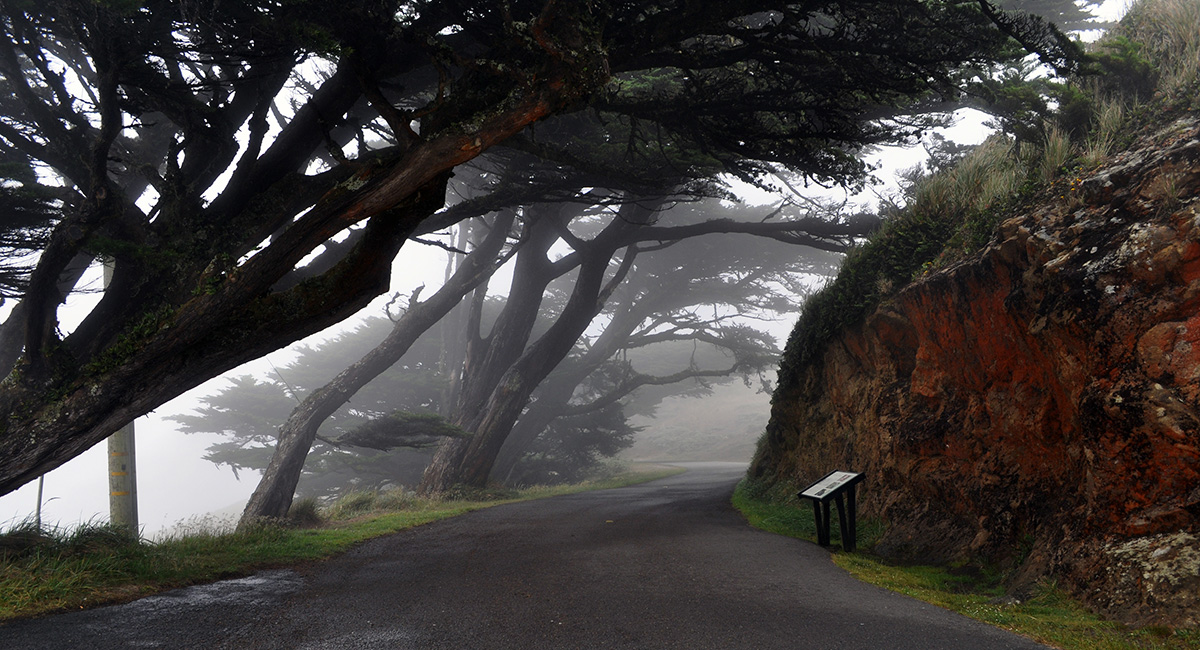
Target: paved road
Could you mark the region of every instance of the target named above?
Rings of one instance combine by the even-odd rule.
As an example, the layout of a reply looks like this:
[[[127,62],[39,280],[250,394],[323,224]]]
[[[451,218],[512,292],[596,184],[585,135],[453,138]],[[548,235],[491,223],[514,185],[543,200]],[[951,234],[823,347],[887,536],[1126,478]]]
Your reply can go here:
[[[649,484],[492,508],[369,542],[336,559],[296,571],[270,571],[248,578],[175,591],[131,603],[0,626],[0,648],[103,648],[438,649],[464,650],[633,648],[844,650],[1020,650],[1045,647],[946,611],[858,582],[832,564],[827,552],[811,544],[750,529],[727,502],[744,465],[707,463],[691,465],[685,474]]]

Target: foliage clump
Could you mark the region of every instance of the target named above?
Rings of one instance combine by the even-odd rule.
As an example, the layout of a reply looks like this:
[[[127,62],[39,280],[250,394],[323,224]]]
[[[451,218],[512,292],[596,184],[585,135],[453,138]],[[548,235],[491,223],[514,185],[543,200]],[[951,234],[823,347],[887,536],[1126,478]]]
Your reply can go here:
[[[514,465],[503,483],[513,486],[552,485],[578,482],[595,478],[595,474],[606,469],[602,459],[613,457],[633,444],[633,436],[643,428],[630,425],[620,404],[616,404],[582,416],[566,416],[552,422],[543,435],[534,440],[529,449]]]
[[[844,328],[860,322],[883,298],[909,283],[917,276],[948,257],[951,251],[977,248],[986,242],[997,219],[1027,177],[1013,139],[1003,136],[995,136],[943,172],[914,179],[907,189],[908,201],[905,207],[889,206],[880,230],[861,246],[848,253],[836,279],[807,300],[785,350],[780,377],[817,360],[824,343]]]
[[[434,444],[444,437],[467,437],[470,433],[451,423],[441,416],[433,413],[416,413],[404,411],[394,411],[386,415],[369,420],[338,438],[339,443],[386,451],[399,447],[427,446]]]
[[[294,500],[288,511],[288,523],[299,528],[315,528],[325,523],[325,517],[320,508],[318,500],[314,496]]]

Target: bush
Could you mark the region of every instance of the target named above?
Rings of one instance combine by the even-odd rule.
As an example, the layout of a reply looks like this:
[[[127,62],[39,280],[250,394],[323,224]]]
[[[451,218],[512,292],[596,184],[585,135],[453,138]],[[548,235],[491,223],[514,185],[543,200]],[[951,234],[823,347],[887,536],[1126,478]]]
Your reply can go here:
[[[0,560],[6,560],[30,555],[40,549],[51,548],[57,543],[54,537],[32,520],[26,520],[0,534]]]
[[[376,509],[381,510],[395,511],[411,509],[417,502],[417,496],[415,492],[406,489],[402,487],[399,487],[377,493],[375,504]]]
[[[335,520],[349,518],[370,511],[374,509],[377,495],[374,491],[365,491],[358,490],[348,492],[338,499],[326,509],[325,515],[328,519]]]
[[[299,528],[313,528],[322,525],[324,522],[317,499],[313,497],[305,497],[307,498],[298,499],[293,502],[288,513],[287,520],[291,526]]]
[[[105,522],[100,524],[92,523],[82,524],[64,536],[60,544],[65,551],[76,553],[105,552],[116,551],[137,545],[141,538],[124,527]]]
[[[1157,86],[1158,71],[1155,65],[1146,57],[1145,46],[1123,34],[1118,33],[1100,41],[1092,57],[1094,70],[1098,75],[1100,92],[1107,96],[1116,96],[1145,101],[1151,98]]]

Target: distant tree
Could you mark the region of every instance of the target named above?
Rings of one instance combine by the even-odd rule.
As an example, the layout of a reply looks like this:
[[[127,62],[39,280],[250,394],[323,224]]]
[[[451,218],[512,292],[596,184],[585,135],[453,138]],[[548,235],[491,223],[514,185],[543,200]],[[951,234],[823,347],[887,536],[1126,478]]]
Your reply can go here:
[[[1108,28],[1112,24],[1101,20],[1095,14],[1095,10],[1104,2],[1083,0],[1077,2],[1073,0],[1006,0],[996,3],[1005,9],[1023,12],[1042,17],[1052,22],[1064,31],[1073,31]]]
[[[853,238],[867,232],[861,222],[797,218],[763,221],[739,220],[697,209],[695,221],[664,219],[668,212],[653,209],[666,199],[651,197],[644,200],[618,193],[609,195],[618,218],[610,220],[589,212],[585,200],[532,206],[538,213],[525,244],[517,254],[503,312],[485,334],[474,317],[466,334],[468,343],[461,383],[450,419],[473,435],[469,438],[448,440],[442,443],[420,485],[423,492],[440,492],[457,483],[481,485],[488,479],[500,451],[535,390],[568,355],[609,300],[639,268],[639,259],[652,259],[675,242],[705,236],[749,233],[765,239],[776,238],[796,244],[844,250]],[[553,280],[570,272],[574,275],[571,288],[548,329],[534,339],[531,331]],[[582,379],[621,347],[617,344],[575,378],[554,381],[555,390],[566,395],[554,399],[565,402]],[[707,302],[702,293],[684,285],[676,298],[684,305],[700,306]],[[572,249],[569,255],[552,258],[551,245],[562,240]],[[632,329],[649,315],[627,322]],[[692,259],[697,268],[707,268],[701,259]],[[670,322],[670,312],[662,311],[658,315]],[[704,335],[696,329],[684,338]],[[558,413],[547,414],[547,425]],[[726,268],[725,273],[736,274],[738,270]]]
[[[776,363],[779,352],[772,338],[743,323],[755,320],[769,320],[794,309],[795,296],[805,293],[802,279],[833,272],[835,258],[801,246],[748,235],[725,235],[679,241],[661,250],[639,256],[625,281],[610,299],[602,315],[605,325],[600,333],[584,339],[573,354],[564,359],[538,388],[497,456],[492,478],[503,480],[525,452],[553,427],[556,418],[577,417],[619,405],[638,388],[741,375],[747,380]],[[755,214],[755,210],[733,209],[713,201],[677,206],[679,222],[695,219]],[[659,351],[657,363],[648,363],[660,347],[665,352],[680,342],[715,352],[699,363],[696,355],[671,358]],[[671,212],[659,217],[662,225],[671,221]],[[864,234],[871,224],[862,224]]]
[[[398,447],[426,447],[437,439],[421,435],[394,436],[388,448],[345,439],[348,433],[399,411],[413,413],[436,413],[445,383],[437,368],[442,345],[432,331],[410,349],[403,364],[394,365],[356,393],[354,399],[325,419],[316,435],[297,490],[304,495],[329,495],[350,487],[367,488],[411,483],[427,461],[427,454],[419,457],[382,453]],[[184,433],[218,433],[228,438],[209,447],[205,459],[231,468],[236,476],[241,470],[261,471],[266,468],[276,447],[279,431],[299,402],[343,369],[347,359],[361,356],[386,335],[394,323],[377,316],[319,346],[301,348],[296,359],[265,378],[243,376],[231,379],[228,387],[201,399],[201,406],[190,413],[170,416]]]
[[[402,358],[419,338],[449,314],[462,297],[488,278],[507,257],[499,255],[515,217],[511,211],[502,211],[492,221],[479,244],[431,297],[417,303],[415,292],[404,314],[398,318],[384,340],[324,385],[312,392],[294,409],[280,429],[274,451],[261,479],[245,508],[241,521],[246,524],[262,517],[281,517],[286,515],[307,456],[321,424],[363,386],[384,372]]]
[[[813,263],[792,245],[726,237],[720,243],[699,241],[692,245],[679,244],[642,257],[605,314],[612,319],[604,334],[577,347],[578,354],[558,369],[542,395],[521,418],[515,433],[533,431],[527,440],[518,435],[509,447],[512,463],[506,464],[500,477],[510,475],[516,461],[530,461],[545,481],[549,470],[564,478],[575,476],[599,456],[615,452],[633,431],[622,423],[620,399],[641,386],[674,383],[696,377],[722,377],[735,372],[752,373],[772,363],[777,353],[772,342],[749,329],[728,324],[732,314],[753,318],[790,307],[789,297],[798,291],[791,276],[798,272],[816,273],[829,270]],[[638,372],[615,356],[629,350],[673,341],[702,341],[706,346],[719,345],[733,360],[719,367],[690,366],[685,357],[672,372],[655,375]],[[572,283],[553,282],[550,275],[533,274],[537,284],[522,295],[542,297],[552,305],[550,313],[559,312]],[[734,210],[712,202],[677,207],[697,223],[749,212],[757,220],[770,209]],[[502,307],[513,321],[518,305],[533,317],[529,332],[545,331],[546,310],[536,308],[543,301],[511,300]],[[606,386],[606,393],[591,395],[597,402],[567,405],[579,385]],[[394,446],[360,439],[359,428],[328,441],[384,449]],[[318,437],[307,462],[317,463],[333,449]],[[336,340],[321,351],[341,360],[351,355]],[[297,368],[312,366],[331,368],[330,364],[314,364],[307,354],[282,374],[292,376]],[[724,309],[725,316],[699,318],[695,315],[701,309]],[[477,316],[480,329],[494,330],[497,318]],[[258,469],[265,466],[263,448],[256,445],[253,459]],[[523,470],[515,480],[528,480],[529,472]],[[275,432],[263,441],[273,442]]]

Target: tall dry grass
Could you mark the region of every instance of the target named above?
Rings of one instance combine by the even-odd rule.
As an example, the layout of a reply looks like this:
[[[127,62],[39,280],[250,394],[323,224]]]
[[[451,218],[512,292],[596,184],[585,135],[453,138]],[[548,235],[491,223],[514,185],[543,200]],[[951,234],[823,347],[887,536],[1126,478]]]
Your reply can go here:
[[[1014,143],[1003,135],[989,138],[947,171],[917,179],[910,191],[906,209],[942,219],[956,219],[965,214],[988,209],[1015,193],[1024,178],[1019,159],[1014,154]]]
[[[1142,0],[1132,5],[1116,32],[1143,44],[1148,50],[1148,55],[1155,63],[1158,69],[1158,93],[1166,97],[1173,97],[1193,90],[1200,76],[1200,0]]]

